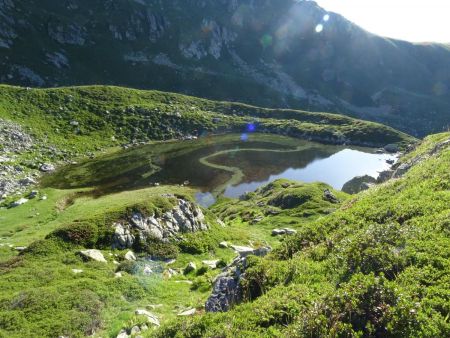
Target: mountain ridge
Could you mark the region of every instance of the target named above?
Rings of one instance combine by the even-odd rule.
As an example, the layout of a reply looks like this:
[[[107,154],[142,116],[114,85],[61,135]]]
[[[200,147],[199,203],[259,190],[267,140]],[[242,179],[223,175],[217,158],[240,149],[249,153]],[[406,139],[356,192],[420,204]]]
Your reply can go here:
[[[296,108],[313,111],[329,111],[384,123],[417,136],[446,129],[449,123],[450,52],[445,44],[414,44],[403,41],[379,37],[360,28],[338,14],[326,12],[314,2],[276,1],[271,0],[256,2],[251,0],[229,1],[174,1],[169,4],[154,0],[137,1],[79,0],[68,0],[55,5],[52,1],[27,0],[18,4],[8,0],[1,0],[0,5],[0,16],[5,19],[0,26],[0,81],[8,84],[51,87],[65,85],[108,84],[176,92],[213,99],[244,102],[267,107]],[[323,30],[317,34],[315,29],[318,24],[323,24]],[[329,20],[324,21],[324,14],[329,14]]]

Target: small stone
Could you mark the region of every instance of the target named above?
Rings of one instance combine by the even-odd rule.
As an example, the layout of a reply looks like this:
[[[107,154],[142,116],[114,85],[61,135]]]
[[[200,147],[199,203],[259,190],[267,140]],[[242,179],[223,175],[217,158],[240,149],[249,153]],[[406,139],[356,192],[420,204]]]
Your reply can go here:
[[[131,261],[135,261],[136,259],[136,257],[133,251],[128,251],[125,255],[125,257],[124,255],[125,260]]]
[[[160,326],[160,323],[158,318],[152,313],[146,310],[142,309],[137,309],[135,312],[136,315],[142,315],[147,317],[148,322],[149,322],[154,325],[159,326]]]
[[[285,234],[287,232],[283,229],[273,229],[272,232],[272,236],[277,236]]]
[[[79,252],[84,258],[100,262],[104,262],[105,263],[107,262],[103,255],[99,250],[94,249],[90,249],[88,250],[83,250]]]
[[[119,333],[116,338],[129,338],[129,336],[126,331],[127,330],[122,329]]]
[[[197,269],[196,264],[193,262],[191,262],[185,267],[184,272],[186,274],[187,274]]]
[[[20,246],[13,248],[17,251],[21,252],[25,250],[26,250],[27,247],[23,246]]]
[[[212,269],[216,269],[217,265],[219,261],[220,260],[206,260],[202,261],[202,263]]]
[[[148,330],[148,326],[146,324],[142,324],[140,327],[141,332],[142,331],[144,331]]]
[[[249,247],[241,246],[231,245],[231,248],[237,252],[241,257],[244,257],[248,255],[253,254],[254,250],[253,248]]]
[[[219,243],[219,247],[222,248],[228,248],[228,243],[225,241],[223,241]]]
[[[141,328],[140,330],[139,326],[133,326],[130,332],[131,335],[135,335],[141,332]]]
[[[293,229],[289,228],[285,228],[283,229],[287,235],[292,235],[297,233],[297,231]]]
[[[12,203],[11,202],[11,207],[17,207],[24,204],[28,202],[29,200],[25,198],[22,198],[18,200]]]
[[[337,198],[329,189],[325,189],[323,194],[323,198],[331,203],[333,203],[335,204],[340,202]]]
[[[153,271],[150,266],[145,266],[143,270],[143,274],[148,276],[149,275],[153,274]]]
[[[115,278],[119,278],[123,277],[123,276],[121,272],[116,272],[115,274]]]
[[[190,309],[189,309],[177,314],[179,316],[191,316],[195,314],[196,313],[196,309],[194,308]]]
[[[34,190],[33,191],[32,190],[28,196],[29,199],[33,199],[34,198],[38,195],[38,191]]]
[[[45,195],[44,195],[40,197],[39,200],[47,200],[48,197]]]
[[[55,166],[51,164],[42,164],[39,169],[41,170],[39,171],[46,172],[50,172],[55,171]]]
[[[261,216],[260,216],[258,217],[257,217],[253,219],[252,218],[251,224],[256,224],[260,222],[265,218]]]
[[[79,274],[83,272],[83,270],[79,269],[72,269],[72,272],[75,274]]]

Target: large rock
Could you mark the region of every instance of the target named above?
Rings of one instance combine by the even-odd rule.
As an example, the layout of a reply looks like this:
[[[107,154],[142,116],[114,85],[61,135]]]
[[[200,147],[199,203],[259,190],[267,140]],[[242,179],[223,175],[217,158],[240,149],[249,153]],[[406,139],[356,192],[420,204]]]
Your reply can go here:
[[[323,198],[327,201],[331,203],[335,203],[335,204],[340,202],[337,198],[329,189],[325,189],[323,194]]]
[[[89,249],[87,250],[83,250],[79,252],[85,259],[92,260],[105,263],[107,262],[103,255],[99,250],[93,249]]]
[[[207,230],[208,226],[205,222],[205,218],[203,213],[199,207],[193,203],[182,199],[178,199],[178,204],[173,209],[166,212],[158,218],[154,215],[146,216],[138,212],[134,213],[130,218],[124,221],[114,224],[115,230],[113,238],[113,248],[123,249],[132,247],[137,236],[144,241],[147,238],[154,238],[164,240],[176,237],[181,233],[187,233]]]
[[[213,291],[211,295],[208,299],[205,305],[205,310],[208,312],[225,312],[229,310],[233,305],[241,301],[241,292],[238,286],[238,281],[231,276],[224,276],[217,279],[214,285]]]
[[[208,312],[224,312],[229,310],[234,305],[239,303],[242,299],[242,291],[240,287],[240,280],[245,274],[245,270],[247,266],[247,256],[251,254],[262,257],[268,254],[272,248],[268,247],[263,247],[255,249],[246,247],[230,246],[238,249],[239,256],[236,257],[231,264],[226,267],[220,275],[219,274],[214,282],[213,290],[205,305],[205,310]]]
[[[350,194],[355,194],[367,189],[370,187],[370,184],[374,184],[378,181],[376,179],[368,175],[363,175],[365,176],[359,176],[355,177],[344,184],[342,191],[347,193]]]

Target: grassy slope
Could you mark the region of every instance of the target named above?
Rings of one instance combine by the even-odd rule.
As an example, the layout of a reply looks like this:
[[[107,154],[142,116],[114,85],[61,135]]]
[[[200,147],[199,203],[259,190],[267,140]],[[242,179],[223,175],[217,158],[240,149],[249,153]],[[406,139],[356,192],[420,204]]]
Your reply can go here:
[[[403,162],[421,155],[425,160],[414,166],[403,178],[391,181],[354,197],[333,214],[304,225],[295,237],[287,241],[266,259],[252,258],[243,284],[250,301],[238,306],[229,313],[209,314],[168,326],[158,333],[158,337],[207,337],[350,336],[441,337],[450,336],[450,242],[449,238],[450,200],[450,152],[448,145],[433,154],[432,150],[437,144],[450,139],[449,132],[428,137],[414,152],[405,156]]]
[[[202,134],[207,132],[244,131],[247,123],[256,121],[258,130],[289,134],[296,137],[318,139],[327,142],[346,142],[354,144],[382,146],[388,143],[407,143],[415,140],[410,137],[391,128],[378,124],[354,119],[338,115],[288,110],[265,109],[237,103],[217,102],[175,94],[152,91],[145,91],[116,87],[97,86],[50,89],[28,89],[1,85],[0,90],[0,118],[11,120],[31,128],[38,137],[61,148],[83,153],[136,140],[161,140],[174,138],[189,134]],[[78,126],[70,125],[71,121],[79,122]]]
[[[181,275],[170,280],[164,280],[159,277],[145,277],[140,274],[126,274],[120,280],[113,277],[117,267],[111,260],[120,260],[124,252],[110,250],[108,245],[102,241],[111,224],[130,207],[145,205],[150,208],[170,208],[170,201],[159,196],[163,193],[170,192],[190,198],[192,190],[185,188],[164,186],[113,194],[95,198],[83,194],[87,189],[71,190],[45,189],[49,199],[45,201],[32,200],[30,205],[2,211],[5,228],[14,233],[10,240],[29,247],[26,253],[16,256],[12,250],[6,247],[2,248],[2,262],[0,266],[0,328],[0,333],[11,337],[37,335],[43,337],[59,335],[82,336],[95,331],[101,336],[115,336],[122,327],[130,327],[143,320],[133,315],[135,308],[142,308],[149,304],[164,304],[154,311],[163,322],[172,321],[181,308],[195,307],[201,311],[206,298],[210,293],[212,279],[220,270],[209,271],[199,276],[194,272],[186,276]],[[280,238],[272,237],[270,221],[284,219],[289,226],[298,229],[322,213],[327,213],[335,206],[321,199],[324,184],[318,183],[306,185],[280,180],[267,189],[273,197],[290,191],[292,196],[310,196],[308,201],[297,201],[292,210],[315,210],[316,214],[295,225],[287,213],[269,217],[257,225],[250,225],[243,215],[238,215],[225,229],[215,226],[214,212],[207,212],[208,221],[214,226],[209,232],[189,237],[191,248],[206,246],[206,250],[201,250],[195,254],[181,252],[172,268],[183,268],[190,260],[201,266],[204,259],[221,259],[229,263],[235,255],[231,249],[219,249],[218,242],[225,240],[235,244],[256,246],[269,244],[275,247],[280,245]],[[75,253],[81,248],[93,246],[102,248],[108,263],[83,262]],[[56,228],[65,229],[63,233],[75,230],[80,223],[91,225],[86,229],[97,229],[86,233],[78,243],[62,241],[61,231],[53,232],[51,236],[46,236]],[[257,193],[246,203],[254,203],[258,200],[270,198],[268,194],[259,197]],[[177,281],[192,280],[194,284],[177,283]],[[82,269],[82,274],[74,274],[71,269]],[[23,231],[14,232],[17,226],[23,226]],[[287,189],[280,186],[287,183],[291,186]],[[29,212],[33,212],[33,218],[26,218]],[[273,205],[272,209],[283,210]],[[109,256],[110,252],[119,256]],[[29,219],[30,223],[22,224]]]

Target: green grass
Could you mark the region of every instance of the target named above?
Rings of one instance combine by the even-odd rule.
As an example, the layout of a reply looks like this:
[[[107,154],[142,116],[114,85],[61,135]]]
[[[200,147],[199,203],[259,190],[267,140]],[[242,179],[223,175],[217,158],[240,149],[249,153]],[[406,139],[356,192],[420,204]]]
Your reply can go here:
[[[450,335],[450,282],[450,246],[449,235],[450,203],[450,151],[448,146],[433,154],[429,152],[438,144],[450,139],[449,132],[428,137],[418,148],[400,160],[405,162],[421,156],[422,161],[418,163],[403,177],[356,195],[344,202],[340,209],[331,214],[303,224],[297,235],[285,241],[267,258],[252,258],[242,283],[248,300],[227,313],[206,315],[170,324],[157,333],[157,337],[276,337],[280,336],[295,337],[376,336],[399,337],[445,337]],[[245,202],[241,202],[243,207],[237,212],[246,212]]]
[[[291,110],[260,108],[243,104],[213,101],[175,94],[115,87],[98,86],[49,89],[29,89],[0,85],[0,117],[20,124],[31,129],[37,137],[71,153],[84,153],[133,141],[164,140],[191,134],[217,133],[235,131],[244,131],[248,122],[257,123],[258,130],[275,133],[281,133],[291,136],[307,139],[320,140],[324,142],[382,146],[388,143],[410,143],[415,139],[391,128],[375,123],[358,120],[338,115]],[[79,123],[75,126],[70,124],[71,120]]]

